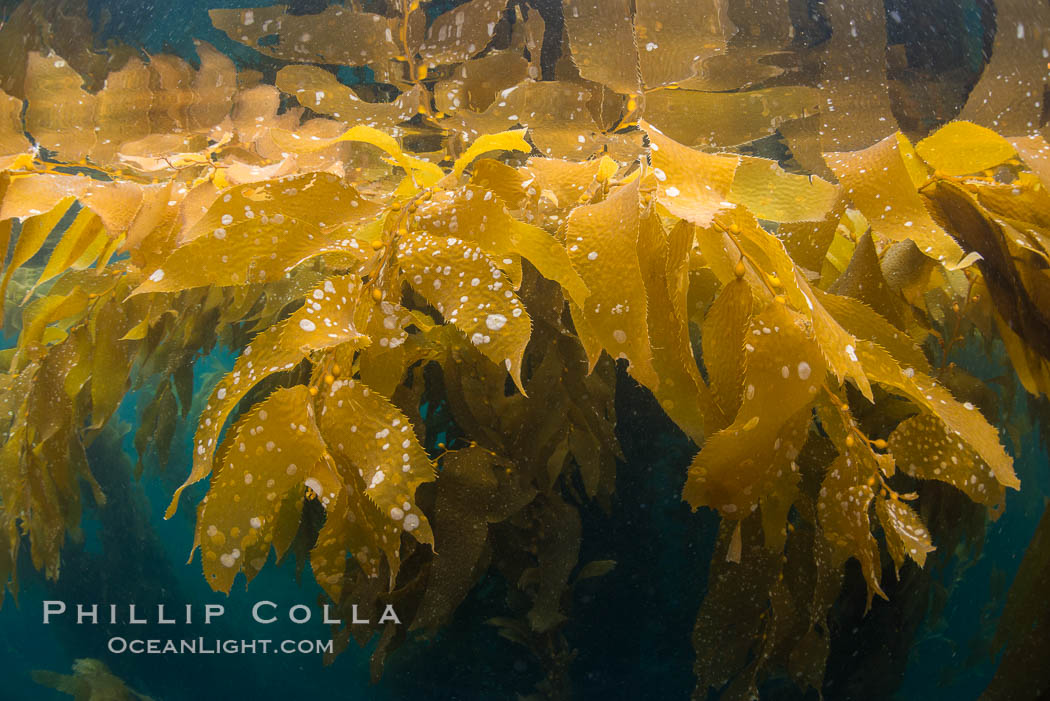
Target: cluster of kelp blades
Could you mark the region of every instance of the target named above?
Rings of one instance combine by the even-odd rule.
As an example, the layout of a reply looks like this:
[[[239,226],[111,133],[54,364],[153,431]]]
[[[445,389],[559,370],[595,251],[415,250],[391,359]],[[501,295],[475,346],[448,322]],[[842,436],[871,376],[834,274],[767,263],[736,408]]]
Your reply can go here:
[[[974,339],[1003,345],[1024,388],[1036,396],[1050,391],[1050,150],[1039,128],[1045,68],[1037,26],[1050,26],[1018,0],[999,2],[992,56],[958,118],[914,143],[897,128],[885,68],[886,28],[882,2],[828,3],[822,41],[796,42],[788,3],[727,0],[568,0],[561,9],[566,41],[556,57],[543,49],[550,14],[503,0],[471,0],[444,13],[426,3],[387,1],[332,6],[315,15],[277,7],[212,11],[214,26],[278,64],[273,82],[200,42],[195,66],[180,58],[91,43],[88,21],[69,3],[21,4],[0,28],[0,250],[12,249],[0,282],[14,346],[1,353],[0,577],[16,592],[19,543],[28,538],[33,566],[58,578],[63,540],[81,522],[81,479],[104,504],[84,453],[131,389],[152,391],[134,439],[140,456],[168,457],[179,416],[198,420],[190,475],[177,491],[210,476],[210,489],[198,507],[195,544],[209,585],[228,593],[238,573],[252,579],[271,557],[295,551],[336,605],[395,603],[404,623],[341,630],[340,647],[380,635],[373,670],[415,631],[435,632],[487,572],[498,572],[512,592],[500,632],[534,651],[548,670],[538,693],[567,696],[572,653],[563,636],[572,585],[612,570],[610,561],[580,564],[581,504],[632,498],[616,491],[616,360],[698,447],[681,494],[691,507],[716,509],[724,524],[695,631],[699,696],[712,686],[745,698],[772,674],[820,690],[829,649],[827,614],[841,591],[845,561],[859,561],[870,601],[883,593],[883,562],[923,564],[934,547],[918,493],[927,481],[942,481],[996,514],[1018,480],[995,427],[999,409],[977,381],[949,362],[950,351]],[[193,362],[220,344],[236,352],[236,365],[195,403]],[[446,411],[453,438],[438,451],[424,411]],[[376,82],[351,88],[338,81],[332,66],[368,67]],[[784,148],[780,161],[749,155],[771,138]]]

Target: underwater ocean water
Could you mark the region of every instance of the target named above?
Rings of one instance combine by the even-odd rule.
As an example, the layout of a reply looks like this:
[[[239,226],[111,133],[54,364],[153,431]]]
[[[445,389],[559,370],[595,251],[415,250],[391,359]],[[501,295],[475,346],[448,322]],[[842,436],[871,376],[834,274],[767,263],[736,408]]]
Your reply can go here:
[[[1039,699],[1050,695],[1050,131],[1050,2],[1034,0],[298,0],[252,6],[240,0],[0,0],[0,699],[617,699]]]

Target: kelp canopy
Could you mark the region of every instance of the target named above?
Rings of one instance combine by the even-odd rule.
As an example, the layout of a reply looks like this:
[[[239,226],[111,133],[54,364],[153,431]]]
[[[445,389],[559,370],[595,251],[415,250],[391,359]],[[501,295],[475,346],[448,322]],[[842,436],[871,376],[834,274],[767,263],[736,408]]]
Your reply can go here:
[[[131,389],[149,391],[134,444],[165,459],[180,415],[197,422],[190,473],[167,509],[173,516],[185,486],[211,479],[197,510],[195,544],[207,583],[222,592],[290,551],[308,559],[315,579],[336,603],[395,602],[404,623],[353,631],[363,641],[380,632],[373,673],[411,631],[436,631],[486,572],[497,571],[515,592],[502,632],[550,661],[544,693],[558,696],[570,655],[561,637],[569,582],[608,572],[612,563],[579,564],[582,504],[632,498],[616,491],[616,367],[646,388],[697,449],[691,465],[681,465],[686,503],[718,511],[724,530],[696,627],[698,696],[712,686],[745,697],[772,674],[819,690],[829,643],[825,625],[848,559],[858,560],[871,598],[883,595],[883,551],[897,570],[935,550],[917,494],[927,480],[946,483],[996,515],[1018,480],[996,429],[949,356],[972,338],[1003,345],[1024,388],[1036,396],[1050,391],[1050,172],[1043,104],[1050,8],[1014,0],[996,1],[991,57],[951,121],[936,128],[909,118],[887,70],[886,8],[874,0],[826,3],[805,17],[779,0],[567,0],[563,5],[477,0],[456,4],[370,0],[329,6],[313,14],[282,6],[211,11],[212,22],[230,38],[270,58],[265,72],[244,68],[202,41],[195,61],[89,42],[86,20],[69,4],[19,5],[0,29],[0,232],[6,329],[17,338],[1,355],[0,573],[17,592],[17,552],[27,538],[33,566],[59,577],[63,539],[81,520],[81,480],[96,488],[84,451]],[[221,345],[237,360],[191,416],[195,360]],[[342,66],[373,79],[349,86]]]

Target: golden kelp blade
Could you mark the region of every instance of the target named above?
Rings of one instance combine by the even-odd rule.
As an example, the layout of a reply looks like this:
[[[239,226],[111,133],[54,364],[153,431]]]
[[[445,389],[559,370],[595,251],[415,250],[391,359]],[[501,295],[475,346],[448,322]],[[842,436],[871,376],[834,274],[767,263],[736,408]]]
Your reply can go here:
[[[900,469],[908,474],[921,479],[933,479],[948,483],[961,490],[974,502],[987,505],[995,515],[1001,511],[1005,498],[1005,489],[987,463],[965,441],[954,437],[941,420],[932,414],[922,414],[903,421],[890,435],[888,443]]]
[[[940,420],[951,435],[969,445],[987,465],[1002,486],[1018,489],[1020,484],[1013,470],[1013,461],[1000,443],[997,431],[972,404],[958,402],[950,393],[931,378],[919,372],[905,371],[882,349],[870,343],[861,342],[857,350],[866,372],[871,380],[896,389]]]
[[[551,222],[544,218],[540,218],[540,224],[549,230],[557,231],[564,222],[564,218],[575,206],[588,200],[601,179],[602,160],[593,160],[574,162],[551,158],[532,158],[520,172],[529,177],[523,179],[521,188],[527,183],[535,193],[541,207],[550,214]]]
[[[55,228],[73,205],[73,198],[65,198],[47,213],[36,215],[22,222],[22,228],[15,242],[15,247],[0,284],[0,305],[6,297],[7,288],[15,271],[26,263],[40,250],[51,231]],[[2,321],[4,309],[0,306],[0,321]]]
[[[822,483],[817,507],[820,523],[831,546],[834,564],[840,566],[851,557],[858,559],[868,586],[866,610],[870,609],[872,599],[876,594],[884,599],[889,599],[880,587],[881,567],[878,544],[872,535],[869,517],[870,504],[876,496],[867,481],[872,466],[863,463],[855,451],[839,456],[831,465]]]
[[[120,339],[138,323],[142,310],[139,304],[123,302],[129,291],[128,279],[118,277],[118,283],[113,290],[98,299],[94,319],[91,360],[91,373],[93,380],[90,387],[92,403],[91,428],[100,430],[116,411],[128,388],[128,384],[135,347]]]
[[[708,154],[693,150],[667,137],[656,127],[643,123],[642,127],[647,133],[650,143],[650,156],[660,202],[671,214],[701,226],[709,226],[714,214],[725,207],[739,160],[737,156]]]
[[[640,220],[638,243],[639,258],[645,286],[647,303],[647,321],[654,368],[661,382],[653,391],[665,412],[698,444],[703,440],[705,426],[705,415],[710,413],[710,398],[697,366],[690,341],[689,322],[686,303],[689,252],[693,243],[693,226],[683,220],[670,232],[665,232],[657,216],[651,213]]]
[[[1015,334],[1045,357],[1050,355],[1050,321],[1045,312],[1045,285],[1041,285],[1043,261],[1029,263],[1033,255],[1044,256],[1046,252],[1037,235],[1026,241],[1027,236],[983,208],[963,186],[949,180],[938,180],[928,193],[934,205],[962,242],[981,256],[976,265],[982,273],[997,316],[1001,316],[1010,330],[999,334],[1006,340]],[[1039,227],[1020,225],[1021,229],[1033,234]]]
[[[36,282],[26,297],[30,296],[37,286],[68,270],[89,265],[95,260],[93,259],[84,264],[80,263],[82,257],[93,247],[96,255],[101,251],[98,244],[108,241],[101,218],[91,210],[85,208],[79,212],[54,249],[48,261]]]
[[[802,268],[816,271],[822,269],[826,257],[846,208],[846,202],[840,198],[824,218],[818,221],[782,222],[777,228],[776,235],[782,241],[789,256]]]
[[[848,378],[853,381],[862,394],[870,400],[872,396],[869,382],[855,352],[857,340],[838,323],[821,304],[812,287],[788,255],[781,241],[760,226],[751,214],[740,206],[716,215],[716,226],[735,235],[734,244],[753,261],[758,261],[759,268],[756,275],[763,281],[760,289],[767,295],[779,290],[792,304],[812,321],[814,334],[829,368],[840,382]]]
[[[745,205],[757,218],[779,222],[817,221],[823,219],[837,203],[840,195],[838,187],[816,176],[803,176],[787,173],[775,161],[756,158],[743,158],[737,168],[728,198],[730,202]]]
[[[460,189],[440,193],[419,206],[411,216],[410,224],[433,237],[459,237],[479,244],[486,253],[498,261],[509,255],[518,255],[526,258],[546,277],[560,284],[574,301],[581,303],[590,292],[574,268],[564,246],[556,239],[540,228],[517,220],[508,213],[503,202],[489,190],[474,186],[467,186]]]
[[[192,100],[189,91],[195,72],[188,62],[177,56],[161,54],[151,57],[149,62],[150,80],[150,87],[154,94],[149,116],[151,124],[160,132],[178,131],[179,127],[188,123],[188,109]]]
[[[379,206],[365,199],[359,192],[337,176],[329,173],[314,172],[285,177],[273,180],[239,186],[226,190],[184,237],[189,240],[208,234],[214,235],[215,228],[249,222],[257,217],[261,220],[266,214],[260,210],[266,210],[273,214],[279,213],[313,225],[323,232],[327,233],[348,223],[356,224],[370,219],[378,213]]]
[[[863,302],[852,297],[823,293],[818,290],[813,290],[818,301],[839,324],[849,333],[860,339],[871,341],[889,352],[903,367],[929,373],[930,369],[929,363],[922,351],[908,336]]]
[[[223,194],[186,235],[192,240],[177,248],[133,293],[171,292],[203,285],[242,285],[276,280],[304,261],[327,252],[353,252],[357,244],[353,240],[325,234],[337,227],[366,220],[378,213],[378,206],[364,199],[352,188],[333,175],[313,172],[255,185],[239,186]]]
[[[196,539],[200,544],[205,578],[214,590],[228,593],[237,573],[244,570],[249,580],[262,566],[268,553],[279,508],[286,495],[295,489],[301,496],[305,488],[319,492],[319,482],[315,476],[316,464],[324,461],[325,447],[315,423],[314,410],[306,387],[298,386],[277,390],[240,419],[232,430],[221,468],[214,479],[198,513]],[[246,562],[251,552],[263,562]],[[329,493],[316,496],[329,501]]]
[[[320,420],[321,431],[332,453],[347,463],[360,478],[364,493],[378,508],[385,530],[391,529],[395,540],[399,540],[401,528],[422,543],[435,544],[429,522],[416,502],[416,491],[419,485],[435,479],[435,469],[416,436],[409,418],[389,401],[360,382],[347,379],[334,382],[324,397]]]
[[[876,503],[876,512],[886,534],[888,548],[896,566],[898,574],[906,558],[912,558],[919,567],[924,567],[927,554],[935,549],[931,542],[929,532],[919,516],[907,504],[893,498],[879,498]]]
[[[30,352],[39,350],[37,346],[45,343],[44,337],[49,325],[58,321],[81,314],[87,307],[88,298],[86,293],[78,287],[68,295],[54,294],[38,298],[23,309],[22,330],[12,363],[12,367],[20,367]]]
[[[521,391],[521,363],[531,332],[531,319],[503,273],[479,250],[463,240],[452,237],[443,239],[422,234],[415,234],[399,247],[398,261],[407,281],[441,313],[447,322],[458,327],[483,354],[497,364],[505,366]]]
[[[165,514],[168,519],[175,513],[181,493],[186,487],[202,479],[211,472],[219,435],[229,415],[251,388],[270,374],[291,369],[312,351],[336,346],[349,341],[357,346],[368,342],[354,327],[354,312],[358,297],[358,282],[354,276],[337,276],[327,280],[313,290],[302,307],[285,320],[261,333],[247,346],[235,363],[233,370],[222,379],[211,394],[200,419],[194,441],[193,467],[185,482],[176,490]]]
[[[339,602],[346,581],[354,568],[358,567],[370,578],[377,578],[380,573],[382,556],[386,557],[391,575],[396,576],[400,566],[398,527],[380,514],[375,504],[368,499],[354,496],[348,487],[336,492],[337,496],[326,508],[326,520],[309,555],[311,568],[317,581],[334,602]]]
[[[750,286],[742,279],[736,279],[723,287],[704,319],[701,337],[704,364],[707,370],[712,395],[717,413],[708,418],[709,429],[720,430],[730,424],[737,415],[744,393],[744,376],[747,356],[744,352],[744,345],[747,340],[752,318],[753,298]]]
[[[651,388],[658,386],[659,380],[653,367],[648,331],[645,285],[637,252],[640,221],[640,204],[637,181],[618,190],[602,203],[577,207],[569,217],[566,239],[570,258],[591,292],[581,310],[587,326],[593,331],[606,351],[615,359],[623,357],[630,363],[630,371],[641,383]]]
[[[280,148],[297,153],[313,153],[343,141],[366,143],[380,149],[387,154],[408,173],[417,189],[434,185],[446,175],[437,165],[405,154],[397,140],[388,134],[377,129],[364,125],[355,125],[338,136],[327,138],[323,138],[315,136],[305,139],[298,133],[285,131],[278,129],[271,130],[271,136]]]
[[[944,174],[957,176],[976,173],[995,166],[1014,156],[1014,149],[1008,141],[992,130],[964,121],[950,122],[916,144],[915,149],[919,156],[931,167]]]
[[[452,171],[452,177],[459,177],[474,160],[484,154],[494,151],[515,151],[527,153],[531,152],[532,148],[524,138],[525,130],[512,130],[493,134],[487,134],[480,137],[472,143],[470,147],[455,161]]]
[[[846,198],[866,216],[875,232],[895,241],[910,239],[928,256],[942,263],[954,263],[962,257],[962,250],[950,235],[933,220],[913,185],[901,156],[896,135],[890,135],[878,143],[861,151],[826,153],[828,165],[839,179]]]
[[[305,223],[261,207],[259,223],[242,221],[227,227],[217,227],[212,234],[198,238],[178,248],[135,290],[134,294],[177,291],[210,284],[226,286],[271,282],[279,279],[301,262],[329,251],[339,251],[353,247],[351,241],[346,239],[324,241],[319,231]],[[270,255],[279,250],[282,254],[279,259]],[[284,247],[275,246],[279,240]]]
[[[996,313],[994,317],[996,329],[1002,338],[1004,345],[1019,379],[1026,391],[1034,395],[1050,395],[1050,362],[1037,351],[1024,343],[1020,336],[1010,329],[1009,324],[1000,314]]]
[[[629,160],[633,160],[639,151],[626,136],[606,135],[590,107],[596,94],[585,84],[564,84],[547,81],[537,82],[527,81],[517,88],[515,95],[521,100],[516,106],[516,112],[507,118],[508,122],[516,114],[520,122],[529,127],[531,139],[545,156],[578,160],[584,160],[607,148],[619,158],[624,151],[630,152]]]
[[[907,313],[902,300],[890,287],[882,271],[873,236],[867,233],[861,236],[855,247],[851,258],[847,266],[829,288],[830,292],[839,295],[851,296],[866,304],[900,329],[905,328],[905,317]]]
[[[797,438],[786,440],[781,435],[785,426],[792,426],[792,417],[813,403],[828,370],[809,325],[803,316],[777,301],[754,316],[739,352],[745,363],[743,398],[736,416],[728,427],[708,438],[691,465],[682,496],[693,509],[704,506],[718,509],[725,518],[740,519],[750,514],[768,488],[759,485],[772,486],[780,470],[791,470],[792,450],[800,450],[802,441]]]

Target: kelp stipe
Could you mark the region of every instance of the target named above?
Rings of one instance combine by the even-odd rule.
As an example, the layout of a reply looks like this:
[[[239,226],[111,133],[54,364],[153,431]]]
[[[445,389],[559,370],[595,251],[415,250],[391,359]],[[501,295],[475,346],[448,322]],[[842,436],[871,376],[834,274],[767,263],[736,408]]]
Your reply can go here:
[[[239,355],[195,419],[192,471],[167,510],[172,516],[185,486],[211,478],[198,512],[194,547],[210,587],[227,593],[241,572],[250,581],[270,559],[294,553],[338,606],[395,601],[403,622],[337,631],[339,647],[380,634],[372,672],[415,631],[433,634],[489,570],[507,581],[513,613],[492,622],[544,661],[546,695],[569,694],[566,600],[575,581],[616,571],[608,561],[580,564],[581,504],[618,499],[614,396],[618,361],[698,447],[681,496],[691,507],[716,509],[724,523],[696,628],[698,696],[715,687],[745,698],[771,673],[820,690],[829,641],[825,625],[848,559],[860,562],[870,602],[883,594],[883,548],[898,571],[936,548],[916,500],[919,481],[944,481],[995,513],[1019,482],[997,431],[976,405],[953,395],[951,351],[970,336],[1001,340],[1025,389],[1043,395],[1050,386],[1047,161],[1037,98],[1018,97],[1045,64],[1031,32],[998,32],[991,60],[958,120],[915,142],[898,130],[884,66],[885,24],[882,2],[830,3],[823,17],[831,38],[809,45],[792,41],[792,16],[782,3],[569,0],[563,8],[568,45],[555,65],[542,66],[545,21],[524,5],[472,0],[442,14],[419,2],[334,6],[311,16],[276,7],[211,11],[212,21],[232,39],[284,63],[271,85],[202,42],[195,67],[178,57],[64,45],[75,16],[20,5],[0,32],[6,54],[0,116],[0,241],[14,241],[1,289],[17,291],[17,345],[2,354],[0,514],[7,536],[0,567],[14,592],[18,543],[28,536],[35,567],[59,577],[63,538],[80,521],[80,478],[94,484],[83,451],[134,383],[156,384],[135,441],[141,451],[191,409],[194,359],[222,343]],[[377,84],[350,89],[323,66],[368,67]],[[757,158],[755,143],[776,135],[791,157]],[[1000,1],[998,23],[1008,28],[1024,4]],[[434,417],[439,407],[449,418],[440,442]],[[807,79],[801,66],[819,66],[820,83]]]

